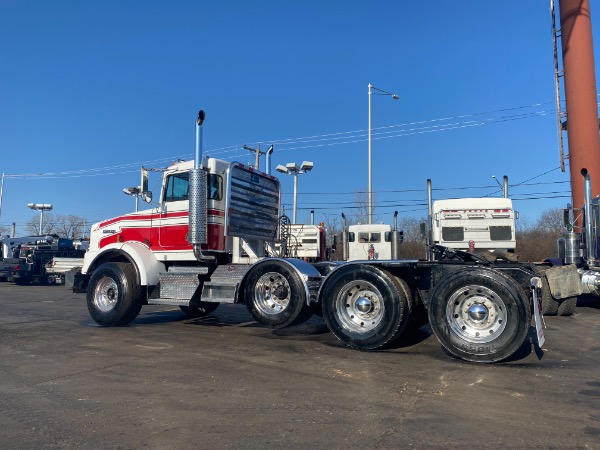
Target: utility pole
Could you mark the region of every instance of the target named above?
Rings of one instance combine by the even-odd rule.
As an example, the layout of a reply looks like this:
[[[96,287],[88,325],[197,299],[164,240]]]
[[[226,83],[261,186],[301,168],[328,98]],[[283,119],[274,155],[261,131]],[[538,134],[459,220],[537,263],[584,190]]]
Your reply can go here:
[[[247,146],[248,145],[244,145],[243,148],[255,154],[255,162],[254,169],[259,170],[259,161],[260,155],[263,155],[267,153],[265,152],[260,150],[260,144],[257,149],[252,148]]]

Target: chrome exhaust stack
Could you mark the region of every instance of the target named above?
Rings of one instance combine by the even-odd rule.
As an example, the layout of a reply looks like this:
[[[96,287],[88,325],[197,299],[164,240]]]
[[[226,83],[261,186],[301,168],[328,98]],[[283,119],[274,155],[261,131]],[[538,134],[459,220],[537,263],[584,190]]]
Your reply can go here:
[[[274,150],[274,146],[272,144],[266,152],[266,173],[270,175],[271,175],[271,158]]]
[[[189,174],[189,188],[188,196],[189,202],[188,231],[188,242],[192,245],[194,255],[198,261],[213,261],[214,257],[204,255],[201,250],[201,244],[206,244],[207,238],[207,173],[202,167],[201,163],[202,157],[202,125],[205,119],[205,112],[200,109],[196,123],[196,147],[194,167]]]
[[[433,252],[431,247],[433,243],[433,215],[432,184],[431,179],[427,179],[428,210],[428,220],[426,228],[426,234],[427,256],[427,261],[433,261],[434,257]]]
[[[592,185],[590,176],[586,168],[582,168],[581,173],[584,178],[584,209],[585,221],[584,234],[585,240],[584,255],[587,265],[591,268],[597,266],[597,261],[595,257],[595,250],[597,239],[596,232],[595,234],[594,219],[592,209]]]
[[[346,217],[344,213],[342,213],[342,260],[346,262],[349,258],[349,232],[348,230]]]
[[[397,222],[398,211],[394,211],[394,223],[393,228],[391,234],[391,258],[394,260],[400,260],[400,252],[401,234],[398,229]]]

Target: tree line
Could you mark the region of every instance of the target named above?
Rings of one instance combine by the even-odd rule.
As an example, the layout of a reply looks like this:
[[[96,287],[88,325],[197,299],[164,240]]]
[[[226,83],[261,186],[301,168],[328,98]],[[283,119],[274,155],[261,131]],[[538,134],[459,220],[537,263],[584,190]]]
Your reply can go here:
[[[42,225],[40,230],[40,219],[39,215],[33,216],[26,224],[25,229],[27,235],[37,236],[54,234],[64,238],[75,239],[81,239],[89,236],[89,229],[90,225],[86,218],[74,215],[44,213],[43,218]],[[10,234],[10,229],[5,226],[0,227],[0,235],[4,236]]]

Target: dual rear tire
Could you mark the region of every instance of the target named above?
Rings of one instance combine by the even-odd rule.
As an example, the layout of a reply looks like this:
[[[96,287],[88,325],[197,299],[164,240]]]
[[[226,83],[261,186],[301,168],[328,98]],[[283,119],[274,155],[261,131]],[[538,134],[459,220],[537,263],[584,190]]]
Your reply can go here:
[[[347,346],[359,350],[375,350],[399,338],[409,322],[409,305],[410,293],[407,285],[401,280],[395,277],[385,270],[376,266],[360,265],[348,265],[339,269],[326,281],[321,293],[323,317],[332,333]]]
[[[531,316],[528,295],[513,279],[501,272],[475,267],[454,271],[441,280],[434,288],[428,304],[428,317],[431,328],[443,347],[454,356],[467,361],[490,363],[506,359],[517,351],[527,338]],[[411,303],[411,292],[406,283],[383,268],[367,265],[356,264],[345,266],[337,270],[326,280],[321,292],[323,316],[331,332],[347,346],[360,350],[375,350],[400,338],[412,322],[412,314],[417,311]]]
[[[455,356],[468,361],[489,363],[503,360],[515,353],[523,344],[528,335],[531,312],[528,295],[513,279],[501,272],[482,268],[468,268],[453,272],[440,281],[431,294],[428,313],[431,328],[443,347]]]

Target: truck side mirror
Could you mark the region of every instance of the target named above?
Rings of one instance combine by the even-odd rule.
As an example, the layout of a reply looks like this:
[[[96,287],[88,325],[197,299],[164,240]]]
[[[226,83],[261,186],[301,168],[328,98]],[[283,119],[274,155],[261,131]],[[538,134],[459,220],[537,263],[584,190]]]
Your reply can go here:
[[[152,200],[152,193],[148,188],[148,170],[143,167],[142,166],[141,173],[141,178],[140,189],[141,197],[146,203],[150,203]]]
[[[398,241],[399,243],[403,243],[404,239],[404,233],[401,229],[399,232]]]

